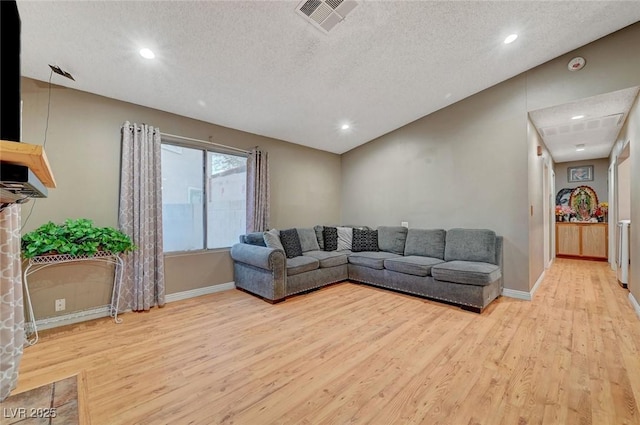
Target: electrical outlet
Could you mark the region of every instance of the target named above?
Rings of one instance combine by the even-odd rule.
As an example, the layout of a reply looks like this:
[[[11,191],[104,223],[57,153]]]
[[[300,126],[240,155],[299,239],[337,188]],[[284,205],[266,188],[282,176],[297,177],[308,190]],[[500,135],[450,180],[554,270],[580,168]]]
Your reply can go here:
[[[56,300],[55,301],[55,310],[56,312],[63,311],[66,309],[66,299],[58,299]]]
[[[408,222],[404,221],[402,223],[401,221],[401,226],[406,228],[410,227],[409,226]]]

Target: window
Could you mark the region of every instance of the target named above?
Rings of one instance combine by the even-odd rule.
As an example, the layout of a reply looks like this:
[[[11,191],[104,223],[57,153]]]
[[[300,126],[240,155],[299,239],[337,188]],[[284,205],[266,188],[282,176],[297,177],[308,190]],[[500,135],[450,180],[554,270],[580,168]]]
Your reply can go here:
[[[214,151],[202,148],[186,147],[163,142],[161,155],[162,167],[162,186],[164,251],[169,252],[222,248],[232,246],[246,230],[246,157],[238,155]]]

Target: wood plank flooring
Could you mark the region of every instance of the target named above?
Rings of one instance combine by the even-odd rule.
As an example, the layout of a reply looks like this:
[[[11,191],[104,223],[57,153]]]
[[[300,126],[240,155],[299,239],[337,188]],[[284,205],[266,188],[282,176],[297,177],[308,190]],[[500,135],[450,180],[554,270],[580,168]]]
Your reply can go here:
[[[501,297],[480,315],[450,306],[356,284],[343,283],[272,305],[237,290],[176,302],[150,312],[124,314],[121,326],[104,319],[43,332],[39,344],[26,349],[21,365],[18,392],[79,372],[85,377],[87,408],[92,424],[399,424],[460,425],[590,424],[603,425],[640,424],[640,322],[627,300],[628,291],[618,286],[606,263],[557,259],[531,302]]]

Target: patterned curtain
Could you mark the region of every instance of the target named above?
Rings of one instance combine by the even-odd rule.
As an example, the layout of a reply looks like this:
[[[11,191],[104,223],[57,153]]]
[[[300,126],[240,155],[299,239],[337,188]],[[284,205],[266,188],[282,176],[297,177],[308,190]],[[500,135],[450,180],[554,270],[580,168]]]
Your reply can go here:
[[[24,328],[24,323],[21,257],[20,206],[15,204],[5,208],[0,213],[0,401],[4,400],[16,386],[18,378],[18,370],[23,351],[23,346],[25,341]]]
[[[156,305],[163,306],[165,302],[164,266],[162,230],[161,167],[161,143],[160,130],[144,124],[140,125],[125,122],[122,128],[122,143],[119,222],[120,229],[131,237],[137,249],[127,254],[125,258],[121,292],[123,309],[131,309],[135,311],[145,311]]]
[[[269,176],[268,153],[255,148],[249,153],[247,160],[247,182],[246,229],[248,233],[268,230],[269,224],[270,187]]]

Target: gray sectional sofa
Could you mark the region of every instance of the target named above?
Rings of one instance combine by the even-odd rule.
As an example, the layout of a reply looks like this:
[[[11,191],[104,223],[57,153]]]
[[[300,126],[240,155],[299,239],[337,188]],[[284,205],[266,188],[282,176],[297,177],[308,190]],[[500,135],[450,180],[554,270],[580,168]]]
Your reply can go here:
[[[366,234],[369,244],[355,249],[326,250],[330,243],[323,240],[322,225],[314,228],[296,229],[302,254],[288,257],[286,250],[279,245],[268,247],[265,239],[272,243],[271,236],[266,237],[261,233],[251,233],[240,237],[240,242],[232,247],[230,256],[234,259],[235,286],[271,302],[279,302],[290,296],[334,283],[347,280],[377,286],[458,305],[465,309],[480,313],[490,303],[501,295],[503,287],[502,238],[489,229],[409,229],[398,226],[383,226]],[[346,247],[344,242],[338,248]],[[289,228],[287,236],[292,236]]]

